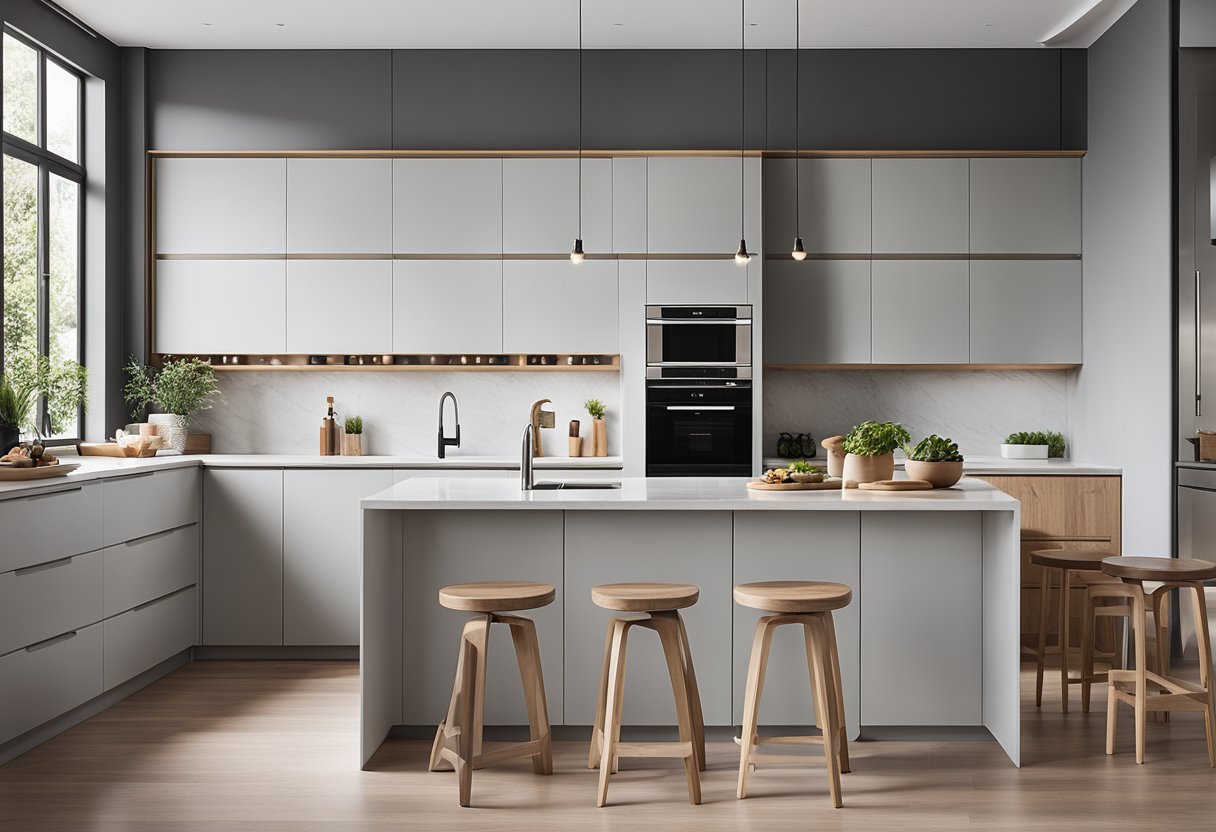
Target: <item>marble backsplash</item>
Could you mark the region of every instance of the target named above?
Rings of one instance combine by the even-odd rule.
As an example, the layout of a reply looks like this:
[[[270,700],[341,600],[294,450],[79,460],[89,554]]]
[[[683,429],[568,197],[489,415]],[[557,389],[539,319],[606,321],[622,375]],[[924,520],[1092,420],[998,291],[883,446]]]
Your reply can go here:
[[[462,434],[461,449],[449,449],[449,455],[517,455],[521,433],[534,400],[549,398],[556,413],[556,428],[542,432],[546,456],[567,456],[568,421],[579,418],[583,437],[590,436],[590,419],[582,404],[590,398],[599,398],[607,407],[609,455],[620,454],[620,382],[617,374],[566,372],[270,372],[217,373],[222,398],[212,409],[195,414],[191,430],[211,433],[214,453],[317,454],[318,431],[326,410],[326,397],[332,395],[339,418],[358,414],[365,420],[364,454],[430,457],[436,454],[439,399],[443,392],[452,391],[458,399]],[[455,434],[450,401],[445,407],[448,436]]]
[[[1069,439],[1068,388],[1075,371],[1062,372],[920,371],[770,371],[765,372],[763,394],[764,456],[774,456],[779,432],[812,432],[817,442],[828,436],[847,433],[852,426],[867,419],[900,421],[909,429],[915,441],[931,433],[952,437],[965,455],[999,456],[999,445],[1008,433],[1021,430],[1059,430]]]

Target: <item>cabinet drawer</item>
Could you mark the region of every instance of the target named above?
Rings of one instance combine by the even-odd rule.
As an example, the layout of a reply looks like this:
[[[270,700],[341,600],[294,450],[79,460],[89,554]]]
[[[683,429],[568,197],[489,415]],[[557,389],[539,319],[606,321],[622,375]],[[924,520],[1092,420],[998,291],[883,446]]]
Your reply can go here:
[[[0,549],[0,573],[95,550],[102,547],[101,484],[90,483],[71,488],[0,501],[0,527],[4,533],[3,545]]]
[[[136,608],[103,622],[105,659],[104,666],[104,688],[108,690],[184,650],[198,643],[198,587],[191,587]]]
[[[109,547],[104,550],[104,583],[103,604],[104,616],[109,617],[182,588],[198,583],[199,571],[199,537],[197,524],[170,530]]]
[[[197,522],[199,502],[198,495],[198,470],[192,467],[110,479],[103,482],[104,497],[103,545],[108,546]]]
[[[0,575],[0,655],[99,621],[102,617],[102,552],[93,552]]]
[[[101,694],[102,690],[102,624],[95,624],[63,636],[0,657],[0,743],[9,740]]]

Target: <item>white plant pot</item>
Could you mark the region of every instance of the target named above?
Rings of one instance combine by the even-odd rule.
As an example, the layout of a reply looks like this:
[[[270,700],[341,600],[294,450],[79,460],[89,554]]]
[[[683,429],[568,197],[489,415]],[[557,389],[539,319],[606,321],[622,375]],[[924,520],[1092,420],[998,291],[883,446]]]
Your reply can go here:
[[[1001,444],[1001,457],[1009,459],[1047,459],[1048,455],[1049,445]]]
[[[164,437],[166,448],[184,454],[189,426],[189,417],[175,414],[149,414],[148,419],[149,423],[156,425],[158,435]]]

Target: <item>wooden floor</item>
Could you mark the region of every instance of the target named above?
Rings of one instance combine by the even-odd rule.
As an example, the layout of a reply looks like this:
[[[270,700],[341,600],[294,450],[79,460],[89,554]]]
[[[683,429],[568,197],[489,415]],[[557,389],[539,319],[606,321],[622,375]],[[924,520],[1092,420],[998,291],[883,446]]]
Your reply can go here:
[[[656,769],[624,763],[609,792],[609,808],[594,808],[596,774],[585,769],[586,744],[558,742],[553,777],[537,777],[523,760],[474,774],[473,809],[458,809],[454,774],[425,772],[429,742],[387,742],[368,773],[357,770],[358,666],[349,662],[194,662],[65,734],[0,768],[0,831],[11,832],[98,830],[245,832],[399,832],[403,830],[670,830],[1000,830],[1061,829],[1216,830],[1216,772],[1207,766],[1202,725],[1196,714],[1175,714],[1170,725],[1149,724],[1146,766],[1134,764],[1130,709],[1120,723],[1119,755],[1103,755],[1105,695],[1095,695],[1095,712],[1062,714],[1052,685],[1040,713],[1033,708],[1033,694],[1024,697],[1024,768],[1016,770],[994,742],[863,742],[851,747],[854,771],[843,778],[845,808],[831,809],[822,768],[763,768],[752,777],[749,800],[734,799],[737,752],[732,742],[711,742],[701,807],[687,804],[683,772],[672,762]]]

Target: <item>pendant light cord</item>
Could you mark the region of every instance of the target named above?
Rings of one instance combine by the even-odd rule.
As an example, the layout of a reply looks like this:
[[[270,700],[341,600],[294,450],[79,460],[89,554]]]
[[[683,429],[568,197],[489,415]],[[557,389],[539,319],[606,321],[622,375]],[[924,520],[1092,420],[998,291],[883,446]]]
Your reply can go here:
[[[745,35],[746,27],[745,0],[741,0],[740,57],[741,96],[740,101],[740,176],[741,188],[740,211],[740,223],[741,239],[745,239],[745,130],[746,126],[745,109],[746,96],[745,81]]]
[[[796,38],[795,61],[795,182],[796,186],[795,201],[795,230],[796,238],[800,238],[800,130],[800,93],[799,89],[800,79],[800,8],[801,0],[795,0],[795,22]]]
[[[579,87],[578,110],[578,140],[579,144],[578,165],[578,238],[582,239],[582,192],[583,186],[582,173],[583,151],[583,0],[579,0],[579,16],[578,20],[579,30],[578,44],[579,48]]]

